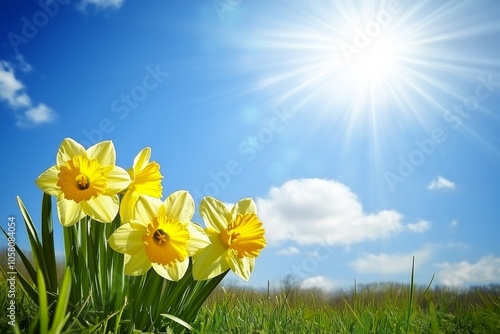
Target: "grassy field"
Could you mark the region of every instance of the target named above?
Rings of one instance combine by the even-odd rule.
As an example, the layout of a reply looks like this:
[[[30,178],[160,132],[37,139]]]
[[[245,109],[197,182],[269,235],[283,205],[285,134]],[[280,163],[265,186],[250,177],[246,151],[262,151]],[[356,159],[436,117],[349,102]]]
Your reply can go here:
[[[276,293],[261,292],[246,290],[217,290],[201,312],[195,325],[202,333],[427,333],[500,333],[500,286],[479,287],[463,291],[436,288],[425,291],[425,288],[415,289],[410,301],[410,287],[399,284],[372,284],[352,291],[324,294],[319,291],[306,291],[294,288]]]
[[[278,291],[262,291],[241,289],[236,287],[225,289],[217,288],[206,302],[193,325],[195,329],[192,333],[245,333],[418,333],[480,333],[489,334],[500,333],[500,285],[493,285],[460,290],[418,287],[410,290],[410,285],[385,283],[359,286],[348,292],[339,292],[326,294],[316,290],[302,290],[293,286],[289,286]],[[26,328],[36,315],[37,308],[18,289],[16,318]],[[4,314],[7,307],[6,300],[6,281],[0,282],[0,314]],[[4,333],[9,327],[5,315],[0,320],[0,332]],[[67,332],[80,333],[83,329],[74,327]]]

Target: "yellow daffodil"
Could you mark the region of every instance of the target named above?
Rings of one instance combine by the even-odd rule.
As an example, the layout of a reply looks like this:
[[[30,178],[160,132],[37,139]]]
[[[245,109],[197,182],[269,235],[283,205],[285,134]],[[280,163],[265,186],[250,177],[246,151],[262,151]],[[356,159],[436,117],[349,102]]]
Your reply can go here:
[[[120,215],[122,223],[130,222],[133,215],[135,205],[140,195],[145,195],[157,198],[162,198],[162,188],[161,181],[163,177],[160,172],[160,165],[155,162],[149,162],[151,154],[151,149],[147,146],[135,157],[133,167],[128,171],[132,181],[122,199],[120,206]]]
[[[118,193],[126,189],[130,182],[130,177],[125,170],[115,165],[116,156],[114,146],[111,141],[104,141],[92,146],[86,150],[83,146],[70,138],[66,138],[62,142],[57,154],[56,165],[48,169],[39,176],[36,183],[44,192],[57,197],[57,209],[60,222],[64,226],[71,226],[87,215],[96,220],[105,223],[111,222],[118,213]]]
[[[223,203],[212,197],[205,197],[200,204],[200,213],[207,226],[205,230],[211,242],[209,246],[193,256],[193,277],[197,280],[203,280],[212,278],[230,269],[243,279],[248,280],[255,263],[255,259],[266,244],[264,235],[265,231],[256,214],[256,207],[254,201],[249,198],[239,201],[231,210]]]
[[[191,222],[194,212],[194,202],[190,194],[186,191],[179,191],[172,194],[163,202],[159,199],[147,196],[141,196],[136,204],[133,217],[130,222],[122,225],[111,235],[108,241],[111,247],[118,252],[125,254],[125,274],[135,276],[144,274],[152,267],[160,276],[173,281],[178,281],[183,277],[189,265],[189,258],[199,250],[207,246],[210,242],[202,227]]]

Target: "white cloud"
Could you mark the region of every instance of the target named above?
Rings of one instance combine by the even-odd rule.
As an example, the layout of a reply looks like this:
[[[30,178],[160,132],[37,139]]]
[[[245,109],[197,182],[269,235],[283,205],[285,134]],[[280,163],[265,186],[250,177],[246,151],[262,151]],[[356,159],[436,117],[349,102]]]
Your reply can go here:
[[[36,107],[34,107],[25,111],[22,115],[18,115],[18,120],[16,124],[20,127],[29,127],[53,121],[55,118],[55,114],[52,109],[48,107],[45,104],[41,103]]]
[[[455,183],[449,180],[448,180],[441,176],[438,176],[438,178],[432,181],[431,182],[428,186],[428,188],[429,190],[446,188],[450,189],[454,189],[455,187]]]
[[[441,283],[447,286],[461,286],[472,283],[473,284],[482,284],[500,282],[500,257],[485,256],[475,263],[470,263],[466,261],[462,261],[458,263],[448,263],[448,262],[437,264],[437,266],[442,269],[436,276]]]
[[[384,253],[376,254],[366,254],[350,263],[350,266],[354,268],[359,273],[393,274],[400,273],[411,273],[412,259],[414,255],[415,259],[415,267],[419,266],[428,261],[432,253],[431,247],[424,247],[424,248],[411,253],[401,254],[388,254]]]
[[[277,251],[276,254],[281,255],[288,255],[299,254],[300,252],[296,247],[290,246],[291,247],[284,248]]]
[[[387,238],[406,229],[405,225],[401,222],[402,214],[392,210],[384,210],[373,213],[365,213],[356,195],[346,186],[333,180],[315,179],[299,179],[289,181],[279,187],[273,187],[265,198],[260,198],[256,200],[260,216],[266,227],[266,236],[270,245],[275,245],[287,240],[292,240],[302,244],[322,244],[346,246],[356,243],[383,238]]]
[[[97,10],[104,9],[118,9],[121,7],[125,0],[82,0],[82,2],[78,5],[79,9],[84,10],[85,10],[87,6],[91,5],[95,6]]]
[[[410,231],[418,233],[421,233],[429,229],[431,225],[430,222],[423,220],[413,224],[408,224],[407,226]]]
[[[304,280],[300,283],[300,288],[303,289],[317,289],[321,290],[325,292],[330,292],[334,289],[335,285],[333,281],[329,278],[324,276],[314,276],[316,277],[311,277]]]
[[[4,61],[0,61],[0,100],[6,101],[10,108],[14,110],[17,121],[16,125],[19,127],[30,127],[53,121],[55,118],[55,114],[53,110],[43,103],[39,103],[37,106],[33,106],[32,101],[25,91],[25,87],[22,82],[17,79],[13,68],[10,63]],[[22,71],[30,71],[31,67],[24,60],[21,55],[21,68],[25,69]]]
[[[454,228],[458,226],[458,220],[454,219],[456,220],[454,220],[450,223],[450,227]]]
[[[14,70],[10,64],[4,61],[0,61],[0,99],[6,101],[11,108],[30,107],[31,105],[31,101],[28,95],[23,92],[24,86],[20,81],[16,79],[15,75]]]

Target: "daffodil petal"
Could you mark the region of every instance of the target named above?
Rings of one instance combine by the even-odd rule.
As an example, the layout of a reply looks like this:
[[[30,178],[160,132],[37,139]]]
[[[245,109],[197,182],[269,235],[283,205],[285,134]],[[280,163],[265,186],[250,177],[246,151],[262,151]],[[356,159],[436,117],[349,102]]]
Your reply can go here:
[[[73,225],[86,216],[80,205],[79,205],[74,201],[65,199],[61,194],[57,199],[57,210],[60,222],[63,226],[67,227]]]
[[[239,213],[241,215],[250,214],[256,214],[256,206],[254,201],[250,198],[246,198],[241,200],[232,208],[231,214],[233,221]]]
[[[130,222],[133,218],[133,217],[135,206],[139,198],[139,194],[135,192],[131,191],[127,191],[121,200],[120,204],[120,208],[119,210],[122,223],[126,223]]]
[[[219,232],[221,232],[227,228],[230,217],[230,213],[228,209],[225,204],[218,200],[212,197],[207,196],[203,198],[200,204],[200,214],[204,221],[207,228]]]
[[[177,220],[181,222],[190,222],[194,214],[195,210],[195,206],[194,201],[191,195],[186,191],[176,191],[167,197],[164,203],[165,214],[166,216]]]
[[[152,263],[152,266],[157,273],[161,276],[169,280],[174,281],[179,281],[183,277],[187,270],[189,265],[189,258],[186,258],[184,261],[176,263],[176,264],[171,266],[158,264],[156,263]]]
[[[102,167],[103,166],[115,165],[116,158],[116,154],[114,146],[112,141],[104,141],[96,144],[87,149],[87,152],[89,159],[96,159]]]
[[[151,223],[153,219],[157,214],[160,208],[163,204],[161,200],[156,198],[145,196],[140,196],[135,206],[132,222],[146,226]]]
[[[145,251],[142,250],[137,253],[132,255],[125,254],[124,259],[125,264],[124,269],[125,274],[131,276],[136,276],[141,275],[147,272],[151,268],[151,264],[147,255]]]
[[[39,188],[43,190],[44,192],[53,196],[57,196],[61,194],[61,190],[59,186],[57,186],[58,178],[59,171],[60,171],[58,166],[53,166],[45,171],[39,176],[35,182]]]
[[[133,169],[136,174],[147,166],[147,163],[148,165],[151,154],[151,148],[147,147],[146,147],[138,153],[134,159],[133,168]]]
[[[122,191],[128,187],[131,181],[130,176],[127,171],[120,167],[114,166],[112,170],[106,173],[106,184],[105,195],[111,195],[116,194]]]
[[[196,253],[193,257],[193,269],[192,273],[195,280],[206,280],[217,276],[230,268],[228,263],[227,263],[225,255],[227,251],[227,248],[218,237],[213,239],[211,239],[212,243],[199,252]]]
[[[123,225],[122,225],[115,230],[108,240],[109,245],[116,251],[122,253],[133,255],[144,249],[144,242],[141,240],[147,229],[141,225],[133,225],[128,223]]]
[[[208,246],[211,242],[207,235],[204,231],[202,227],[197,224],[193,223],[188,223],[186,226],[188,230],[190,237],[187,248],[189,256],[193,255],[200,250]]]
[[[247,281],[249,280],[251,272],[252,272],[255,264],[255,258],[251,257],[246,257],[240,258],[230,252],[227,252],[226,259],[232,271],[237,275],[243,279]]]
[[[83,201],[80,203],[82,208],[84,212],[92,218],[103,223],[108,223],[113,221],[116,216],[118,212],[119,204],[118,195],[108,196],[103,195],[91,198],[87,201]]]
[[[56,159],[57,165],[63,165],[74,156],[79,155],[86,155],[86,150],[82,145],[70,138],[65,138],[61,144],[59,149],[57,155]]]

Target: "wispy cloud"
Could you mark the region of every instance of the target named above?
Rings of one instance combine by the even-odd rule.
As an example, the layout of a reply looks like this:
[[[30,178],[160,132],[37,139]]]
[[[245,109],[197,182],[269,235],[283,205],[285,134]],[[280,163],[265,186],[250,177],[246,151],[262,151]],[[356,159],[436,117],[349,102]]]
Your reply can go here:
[[[14,70],[10,63],[4,61],[0,61],[0,98],[8,103],[11,108],[30,107],[31,105],[31,100],[28,95],[24,91],[24,86],[15,76]]]
[[[430,222],[423,220],[413,224],[408,224],[407,227],[409,230],[417,233],[421,233],[429,229],[430,229],[431,225]]]
[[[325,292],[330,292],[334,289],[335,285],[332,279],[329,278],[324,276],[314,276],[316,277],[311,277],[304,280],[299,284],[300,288],[305,289],[317,289],[321,290]]]
[[[89,6],[94,6],[97,10],[106,9],[118,9],[121,7],[125,0],[82,0],[82,2],[77,7],[81,10],[85,10]]]
[[[24,57],[21,53],[17,53],[16,56],[16,58],[18,62],[18,66],[21,70],[22,71],[26,73],[32,71],[32,66],[25,61]]]
[[[300,252],[298,248],[291,246],[290,247],[284,248],[277,251],[276,254],[281,255],[290,255],[299,254]]]
[[[498,282],[500,277],[500,257],[488,256],[484,256],[475,263],[471,263],[467,261],[463,261],[456,263],[450,263],[446,262],[438,264],[437,265],[441,270],[436,276],[441,283],[448,286],[463,286],[467,284],[482,284]]]
[[[52,110],[44,104],[40,103],[35,107],[29,109],[24,112],[24,120],[22,121],[27,121],[27,124],[35,125],[49,122],[54,119],[54,114]]]
[[[17,120],[16,125],[22,128],[35,126],[50,122],[54,120],[56,115],[53,110],[43,103],[34,106],[29,96],[25,91],[26,89],[24,85],[15,75],[15,71],[12,65],[5,61],[0,61],[0,100],[3,100],[14,112]],[[31,66],[24,61],[24,58],[21,58],[21,69],[26,72],[31,71]]]
[[[419,250],[409,253],[388,254],[386,253],[374,254],[368,253],[350,263],[350,266],[354,268],[359,273],[393,274],[400,273],[407,273],[411,271],[412,259],[414,255],[416,265],[421,265],[429,260],[432,254],[432,248],[428,246]]]
[[[454,228],[458,226],[458,221],[459,220],[455,219],[450,223],[450,227]]]
[[[427,186],[429,190],[446,188],[450,189],[454,189],[455,187],[455,183],[441,176],[438,176],[438,178],[430,182],[431,183]]]
[[[266,236],[270,244],[279,245],[282,241],[291,240],[303,244],[323,244],[345,246],[366,241],[387,238],[407,229],[402,220],[403,216],[398,212],[391,210],[384,210],[372,213],[365,213],[356,195],[346,186],[333,180],[317,179],[300,179],[289,181],[279,187],[272,188],[266,197],[257,199],[257,204],[260,215],[266,223]],[[420,232],[428,227],[427,223],[417,223],[408,228],[411,231]]]

